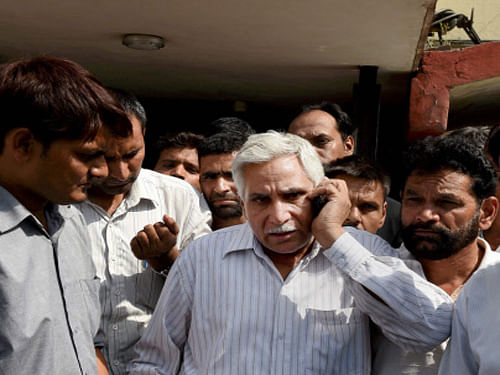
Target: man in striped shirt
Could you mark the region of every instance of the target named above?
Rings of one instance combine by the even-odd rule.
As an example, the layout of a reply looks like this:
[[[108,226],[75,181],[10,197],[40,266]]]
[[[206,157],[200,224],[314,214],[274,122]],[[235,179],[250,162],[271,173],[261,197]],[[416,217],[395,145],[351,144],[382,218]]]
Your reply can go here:
[[[178,178],[167,176],[142,168],[145,151],[144,137],[146,118],[144,109],[134,96],[125,92],[115,91],[114,95],[125,110],[132,124],[132,135],[123,139],[117,139],[109,144],[105,154],[110,176],[93,185],[89,192],[89,199],[78,206],[86,221],[91,239],[92,257],[96,266],[98,276],[103,280],[100,291],[102,310],[102,332],[104,336],[104,352],[111,375],[126,374],[126,364],[132,359],[134,347],[148,323],[163,286],[166,272],[179,253],[191,240],[210,232],[209,213],[201,213],[199,199],[192,186]]]
[[[370,342],[369,317],[382,327],[387,336],[409,349],[434,347],[449,335],[452,305],[446,293],[408,269],[389,245],[378,236],[351,228],[341,228],[351,208],[345,181],[325,179],[321,162],[309,142],[292,134],[270,133],[252,135],[236,156],[232,168],[234,179],[248,219],[247,223],[219,230],[190,244],[174,264],[149,326],[137,346],[138,356],[129,368],[131,374],[297,374],[370,374]],[[321,195],[327,203],[313,214],[312,203]]]

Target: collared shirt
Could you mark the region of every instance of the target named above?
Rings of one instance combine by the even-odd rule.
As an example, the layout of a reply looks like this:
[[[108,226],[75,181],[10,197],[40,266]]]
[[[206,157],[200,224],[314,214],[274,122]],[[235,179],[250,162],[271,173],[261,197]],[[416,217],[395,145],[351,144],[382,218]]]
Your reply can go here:
[[[80,214],[74,208],[67,206],[49,206],[46,211],[47,229],[18,201],[6,190],[0,186],[0,373],[4,375],[37,374],[65,375],[82,374],[92,375],[97,373],[94,337],[99,326],[100,311],[98,294],[99,284],[87,245],[89,241]]]
[[[452,307],[445,292],[424,280],[404,266],[404,262],[389,256],[397,251],[376,235],[350,228],[329,249],[321,250],[318,244],[314,244],[311,250],[294,268],[285,280],[265,253],[247,223],[217,231],[191,244],[174,264],[149,327],[137,345],[138,357],[129,367],[131,374],[246,374],[265,375],[278,374],[295,375],[311,374],[368,375],[370,371],[370,342],[368,313],[388,331],[401,345],[431,347],[444,340],[449,334]],[[384,300],[386,304],[373,297],[366,288],[372,291]],[[377,257],[362,246],[381,256]]]
[[[499,252],[493,252],[487,263],[471,277],[462,290],[457,300],[453,315],[452,334],[449,343],[441,361],[438,375],[497,375],[500,371],[500,357],[498,353],[498,349],[500,342],[500,302],[499,294],[500,278],[500,256]]]
[[[77,205],[86,220],[91,239],[92,254],[99,276],[102,280],[100,294],[103,313],[102,330],[105,342],[104,353],[110,372],[115,375],[126,373],[126,365],[134,356],[133,346],[138,341],[149,321],[158,299],[164,283],[164,277],[152,271],[145,261],[137,259],[131,251],[130,242],[135,235],[147,225],[162,221],[164,213],[174,219],[179,227],[177,238],[177,248],[182,249],[192,240],[211,231],[209,226],[210,214],[200,210],[199,199],[191,185],[177,178],[142,169],[137,180],[133,184],[130,191],[111,217],[99,206],[89,201]]]
[[[372,375],[399,375],[403,374],[420,375],[437,375],[441,358],[446,348],[447,340],[428,352],[409,352],[404,350],[386,338],[378,329],[374,329],[373,341],[372,344],[374,357],[373,362]],[[401,256],[405,259],[406,264],[417,273],[425,278],[424,272],[420,262],[416,260],[408,250],[402,245],[400,249]],[[485,250],[484,255],[478,268],[478,271],[490,265],[499,255],[494,253],[487,242],[480,238],[482,246]]]

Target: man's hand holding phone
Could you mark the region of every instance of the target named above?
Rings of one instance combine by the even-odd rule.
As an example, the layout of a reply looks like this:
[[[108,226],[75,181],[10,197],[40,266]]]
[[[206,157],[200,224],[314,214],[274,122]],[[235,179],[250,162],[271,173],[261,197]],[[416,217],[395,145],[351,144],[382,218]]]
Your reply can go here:
[[[347,187],[345,181],[337,179],[329,179],[325,178],[309,195],[309,199],[311,199],[313,210],[316,215],[312,222],[311,229],[314,236],[323,248],[329,248],[344,232],[342,226],[349,214],[351,205]]]

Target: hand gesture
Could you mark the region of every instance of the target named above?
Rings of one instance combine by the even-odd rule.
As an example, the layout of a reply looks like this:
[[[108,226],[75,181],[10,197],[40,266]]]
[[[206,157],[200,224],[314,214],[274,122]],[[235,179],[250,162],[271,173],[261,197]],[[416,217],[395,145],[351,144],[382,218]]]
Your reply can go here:
[[[349,214],[351,205],[347,187],[345,181],[337,179],[325,179],[308,195],[311,200],[319,196],[324,196],[327,201],[317,216],[313,219],[311,231],[322,247],[326,248],[331,246],[334,241],[344,233],[342,226]]]
[[[178,251],[175,246],[177,237],[179,230],[175,220],[164,214],[162,222],[147,225],[132,239],[130,244],[132,251],[137,258],[142,260],[146,260],[156,269],[162,269],[170,266],[178,255]]]

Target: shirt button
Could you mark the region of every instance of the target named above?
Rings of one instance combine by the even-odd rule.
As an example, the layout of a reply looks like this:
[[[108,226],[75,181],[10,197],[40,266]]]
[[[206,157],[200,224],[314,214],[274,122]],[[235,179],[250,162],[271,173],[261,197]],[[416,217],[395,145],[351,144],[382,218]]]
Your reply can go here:
[[[114,293],[114,294],[118,296],[119,294],[120,296],[120,292],[121,293],[119,289],[116,289]]]
[[[115,323],[112,327],[113,330],[118,330],[118,327]]]
[[[120,363],[120,361],[118,360],[114,360],[113,363],[114,365],[118,366]]]
[[[116,258],[111,258],[111,261],[114,262],[116,261]]]

